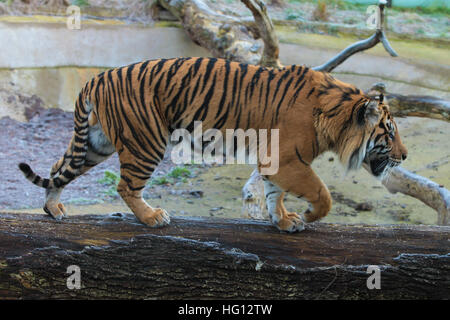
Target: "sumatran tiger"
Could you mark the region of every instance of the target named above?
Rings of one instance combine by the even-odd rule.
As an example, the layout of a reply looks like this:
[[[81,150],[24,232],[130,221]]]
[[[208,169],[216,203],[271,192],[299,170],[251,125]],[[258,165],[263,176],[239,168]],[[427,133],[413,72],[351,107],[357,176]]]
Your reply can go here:
[[[21,162],[18,167],[31,182],[46,189],[45,211],[58,220],[67,214],[59,199],[61,192],[68,183],[117,152],[120,160],[120,180],[117,191],[140,222],[152,227],[168,225],[171,219],[165,210],[149,206],[142,198],[142,191],[164,154],[170,135],[175,129],[182,128],[192,131],[195,121],[202,121],[203,128],[230,129],[279,129],[279,166],[277,174],[263,176],[267,207],[272,222],[279,230],[291,232],[302,230],[305,222],[312,222],[324,217],[331,209],[332,201],[327,187],[311,168],[312,161],[326,150],[335,152],[344,166],[351,170],[364,166],[375,176],[380,177],[406,159],[407,151],[400,138],[397,126],[382,95],[373,98],[352,85],[334,79],[331,75],[302,66],[296,66],[274,69],[211,58],[177,58],[152,60],[106,71],[94,77],[82,89],[75,104],[73,136],[66,152],[52,167],[49,179],[44,179],[35,174],[27,164]],[[300,215],[286,210],[282,201],[287,191],[310,202],[310,209]]]

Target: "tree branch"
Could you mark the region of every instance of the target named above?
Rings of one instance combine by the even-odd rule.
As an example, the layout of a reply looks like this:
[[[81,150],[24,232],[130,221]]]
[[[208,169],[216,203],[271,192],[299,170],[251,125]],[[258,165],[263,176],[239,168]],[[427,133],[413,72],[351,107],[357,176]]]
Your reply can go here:
[[[373,85],[367,94],[371,96],[376,96],[383,93],[388,102],[392,114],[399,117],[410,116],[424,117],[446,121],[450,121],[450,102],[435,97],[427,96],[403,95],[386,92],[386,84],[380,82]]]
[[[275,32],[274,27],[270,18],[267,13],[267,9],[264,3],[260,0],[241,0],[247,7],[252,13],[254,18],[260,35],[264,43],[264,46],[261,59],[259,64],[263,66],[277,68],[283,67],[282,66],[279,60],[279,42]]]
[[[389,176],[382,181],[383,185],[388,189],[388,191],[394,194],[398,192],[411,196],[421,201],[438,212],[437,223],[439,225],[449,225],[450,207],[450,191],[438,184],[426,178],[410,172],[404,168],[396,167],[392,171]]]
[[[399,56],[391,46],[384,32],[384,13],[385,1],[381,0],[379,2],[379,16],[380,22],[375,34],[367,39],[359,41],[351,45],[346,48],[340,53],[331,59],[327,62],[319,66],[313,67],[314,70],[319,71],[331,72],[333,70],[339,65],[353,55],[359,52],[364,51],[373,47],[381,42],[388,53],[394,57]]]

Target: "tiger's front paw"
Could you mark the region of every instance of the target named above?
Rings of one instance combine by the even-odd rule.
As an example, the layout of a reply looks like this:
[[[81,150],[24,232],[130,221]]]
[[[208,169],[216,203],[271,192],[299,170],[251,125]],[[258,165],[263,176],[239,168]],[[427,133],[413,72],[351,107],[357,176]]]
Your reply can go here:
[[[277,228],[281,231],[290,232],[288,233],[298,232],[304,230],[304,223],[300,216],[297,213],[293,212],[287,212],[287,214],[280,219],[276,225]]]
[[[57,220],[61,220],[63,217],[67,217],[67,212],[63,204],[61,203],[46,203],[43,209],[44,211],[52,217]]]
[[[170,222],[170,217],[166,210],[160,208],[156,208],[148,211],[144,217],[138,219],[141,221],[141,222],[151,227],[161,227],[169,224]]]

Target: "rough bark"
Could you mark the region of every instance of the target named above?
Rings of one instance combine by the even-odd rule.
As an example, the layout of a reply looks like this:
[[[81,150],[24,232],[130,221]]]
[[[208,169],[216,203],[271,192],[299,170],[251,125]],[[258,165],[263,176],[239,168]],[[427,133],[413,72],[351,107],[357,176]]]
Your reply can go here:
[[[230,60],[254,64],[258,64],[261,60],[263,48],[262,41],[256,41],[256,35],[254,34],[257,28],[252,20],[241,19],[214,11],[202,0],[159,0],[159,4],[179,19],[184,29],[192,40],[199,45],[209,50],[213,56],[225,58]]]
[[[302,233],[292,234],[281,233],[267,223],[248,220],[227,220],[207,218],[174,218],[170,226],[160,229],[152,229],[138,223],[131,214],[73,216],[59,223],[43,215],[14,214],[0,213],[0,299],[16,298],[123,299],[202,299],[206,298],[299,299],[447,299],[450,293],[450,260],[448,240],[450,233],[449,227],[336,225],[320,223],[308,225]],[[81,289],[68,290],[66,268],[76,264],[81,270]],[[376,265],[380,270],[381,289],[368,289],[367,282],[372,273],[367,273],[368,265]]]

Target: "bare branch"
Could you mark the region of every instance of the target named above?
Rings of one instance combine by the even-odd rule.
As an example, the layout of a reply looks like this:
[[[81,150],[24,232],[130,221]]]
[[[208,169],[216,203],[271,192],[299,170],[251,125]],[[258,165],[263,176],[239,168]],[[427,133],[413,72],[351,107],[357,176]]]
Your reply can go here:
[[[267,9],[264,3],[260,0],[241,0],[253,14],[259,33],[264,43],[263,53],[261,58],[260,65],[268,67],[280,68],[282,66],[279,60],[279,42],[275,32],[274,27],[270,18],[267,13]]]
[[[379,41],[380,33],[378,29],[377,32],[373,35],[367,39],[359,41],[351,45],[346,48],[340,53],[325,63],[319,66],[313,67],[312,69],[317,71],[321,71],[330,72],[347,59],[354,54],[371,48],[378,44],[380,40]]]
[[[411,116],[424,117],[446,121],[450,121],[450,102],[445,100],[430,96],[420,96],[395,94],[386,92],[386,85],[380,81],[372,86],[368,93],[369,96],[374,96],[383,93],[388,102],[392,114],[402,117],[405,116]]]
[[[408,96],[397,94],[388,94],[384,96],[388,99],[389,106],[393,114],[399,116],[415,116],[450,121],[450,102],[448,101],[430,96],[418,96],[408,95]]]
[[[390,175],[382,181],[383,185],[388,189],[388,191],[394,194],[398,192],[414,197],[437,211],[438,215],[437,225],[449,225],[450,207],[450,191],[438,184],[424,177],[412,173],[405,169],[400,167],[392,168]]]
[[[367,39],[359,41],[349,46],[337,55],[327,62],[319,66],[312,68],[317,71],[321,71],[330,72],[334,69],[341,64],[351,56],[357,53],[371,48],[381,42],[386,50],[390,55],[394,57],[399,56],[391,46],[385,34],[383,29],[384,21],[384,11],[385,1],[381,0],[379,3],[380,20],[379,27],[373,35]]]

